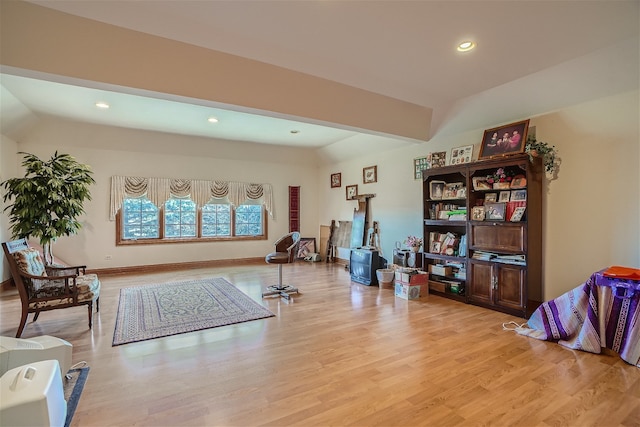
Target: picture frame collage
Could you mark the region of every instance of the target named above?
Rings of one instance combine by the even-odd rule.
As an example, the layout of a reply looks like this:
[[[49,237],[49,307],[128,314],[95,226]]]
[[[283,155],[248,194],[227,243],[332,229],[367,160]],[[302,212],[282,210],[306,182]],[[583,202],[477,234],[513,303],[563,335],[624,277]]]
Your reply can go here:
[[[377,164],[372,166],[364,167],[363,169],[362,176],[363,184],[377,183],[378,177],[378,173]],[[353,184],[351,185],[345,185],[345,194],[346,200],[353,200],[358,198],[358,184]],[[342,177],[340,172],[330,174],[330,188],[340,188],[342,185]]]

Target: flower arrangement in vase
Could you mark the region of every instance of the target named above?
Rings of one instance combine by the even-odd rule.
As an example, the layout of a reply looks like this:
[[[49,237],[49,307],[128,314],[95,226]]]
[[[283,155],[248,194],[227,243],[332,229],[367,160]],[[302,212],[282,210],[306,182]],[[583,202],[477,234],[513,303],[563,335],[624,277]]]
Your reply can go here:
[[[418,252],[423,243],[423,239],[421,237],[413,236],[408,236],[404,243],[414,252]]]
[[[514,174],[509,171],[507,171],[503,168],[498,168],[493,174],[487,175],[487,183],[493,186],[494,189],[505,188],[509,188],[511,182],[513,178]]]

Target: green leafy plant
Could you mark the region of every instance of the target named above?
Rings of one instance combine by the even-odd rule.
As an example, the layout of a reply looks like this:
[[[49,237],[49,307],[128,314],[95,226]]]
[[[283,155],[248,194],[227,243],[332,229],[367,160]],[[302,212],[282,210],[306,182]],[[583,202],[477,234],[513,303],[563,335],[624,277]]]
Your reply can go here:
[[[84,212],[83,203],[91,198],[89,186],[95,183],[90,166],[79,163],[69,154],[60,154],[56,151],[49,161],[43,161],[33,154],[20,152],[24,157],[22,164],[26,171],[23,178],[10,178],[0,184],[5,189],[4,202],[13,201],[5,206],[4,211],[9,211],[9,221],[13,238],[38,238],[45,252],[46,262],[53,262],[51,245],[58,237],[76,234],[82,224],[76,219]]]
[[[560,160],[555,146],[542,141],[538,141],[535,137],[530,135],[527,139],[524,151],[528,153],[531,160],[535,157],[539,157],[542,158],[546,173],[555,176],[559,168]]]

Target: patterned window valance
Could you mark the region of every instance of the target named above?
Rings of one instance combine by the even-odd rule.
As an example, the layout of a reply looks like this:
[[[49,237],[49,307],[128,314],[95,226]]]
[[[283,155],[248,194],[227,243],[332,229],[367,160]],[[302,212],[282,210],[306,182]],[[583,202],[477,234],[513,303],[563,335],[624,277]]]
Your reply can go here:
[[[209,202],[211,198],[227,198],[234,208],[248,199],[253,200],[261,199],[268,213],[273,217],[273,194],[271,184],[261,184],[224,181],[192,180],[180,179],[113,176],[111,182],[111,199],[110,220],[115,220],[117,211],[121,208],[125,198],[137,198],[145,195],[155,205],[160,208],[172,197],[191,197],[199,209]]]

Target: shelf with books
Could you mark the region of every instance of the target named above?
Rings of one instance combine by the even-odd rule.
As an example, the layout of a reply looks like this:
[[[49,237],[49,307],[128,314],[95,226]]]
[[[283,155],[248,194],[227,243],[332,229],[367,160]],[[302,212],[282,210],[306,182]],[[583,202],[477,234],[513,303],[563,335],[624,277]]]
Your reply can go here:
[[[509,156],[493,158],[460,165],[442,167],[423,171],[423,198],[424,202],[423,223],[425,246],[423,269],[427,270],[433,265],[444,265],[450,262],[464,263],[464,275],[453,278],[431,274],[434,293],[466,302],[524,317],[535,309],[542,300],[541,284],[542,280],[542,180],[544,176],[541,161],[537,159],[530,160],[526,154],[517,154]],[[461,283],[455,294],[449,291],[447,280]],[[453,195],[453,189],[465,198],[444,199],[445,187],[449,196]],[[494,255],[487,258],[481,256],[484,251]],[[449,220],[455,214],[458,221]]]

